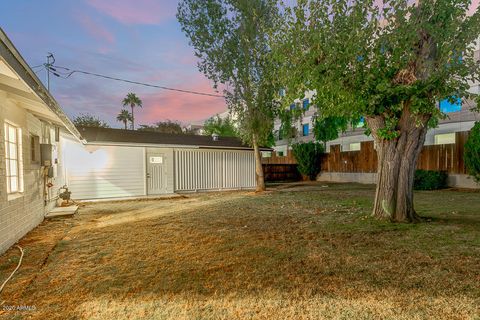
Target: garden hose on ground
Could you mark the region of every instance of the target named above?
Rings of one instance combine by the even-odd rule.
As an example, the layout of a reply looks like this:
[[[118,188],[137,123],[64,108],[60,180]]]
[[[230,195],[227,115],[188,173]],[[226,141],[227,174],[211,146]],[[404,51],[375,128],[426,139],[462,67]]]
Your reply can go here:
[[[1,293],[5,286],[8,281],[12,278],[15,273],[19,268],[21,265],[24,254],[24,253],[23,249],[19,246],[17,245],[16,247],[20,250],[21,254],[19,261],[17,266],[10,275],[3,283],[0,287],[0,293]]]

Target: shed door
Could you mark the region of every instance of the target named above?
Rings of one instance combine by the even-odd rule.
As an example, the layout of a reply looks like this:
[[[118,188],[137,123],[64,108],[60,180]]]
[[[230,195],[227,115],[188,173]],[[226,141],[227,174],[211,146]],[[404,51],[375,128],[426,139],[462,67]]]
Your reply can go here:
[[[167,193],[167,173],[166,158],[164,153],[152,152],[147,152],[147,175],[147,191],[148,195],[155,195],[160,194]]]

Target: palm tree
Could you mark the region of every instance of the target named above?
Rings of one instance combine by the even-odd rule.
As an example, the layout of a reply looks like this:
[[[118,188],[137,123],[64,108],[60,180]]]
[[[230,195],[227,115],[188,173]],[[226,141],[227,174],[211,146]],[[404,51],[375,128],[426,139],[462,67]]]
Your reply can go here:
[[[131,116],[132,130],[136,129],[135,128],[134,123],[134,108],[135,106],[140,107],[142,107],[142,103],[141,99],[137,97],[135,93],[128,93],[126,97],[123,100],[123,106],[130,106],[131,108]]]
[[[133,121],[133,119],[132,115],[128,110],[124,109],[117,115],[117,121],[123,122],[125,126],[125,130],[127,130],[127,125],[128,121]]]

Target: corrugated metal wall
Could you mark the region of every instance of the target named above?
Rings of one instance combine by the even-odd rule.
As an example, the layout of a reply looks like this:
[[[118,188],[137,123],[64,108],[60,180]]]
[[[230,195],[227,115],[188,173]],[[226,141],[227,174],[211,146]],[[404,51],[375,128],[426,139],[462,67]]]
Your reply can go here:
[[[175,191],[194,191],[201,190],[230,189],[251,188],[255,187],[255,161],[253,151],[237,151],[203,150],[181,149],[175,149]]]
[[[72,141],[66,143],[64,147],[67,178],[67,183],[72,193],[73,199],[96,199],[128,197],[145,195],[145,155],[144,148],[138,147],[108,146],[90,147],[85,147],[78,143]]]

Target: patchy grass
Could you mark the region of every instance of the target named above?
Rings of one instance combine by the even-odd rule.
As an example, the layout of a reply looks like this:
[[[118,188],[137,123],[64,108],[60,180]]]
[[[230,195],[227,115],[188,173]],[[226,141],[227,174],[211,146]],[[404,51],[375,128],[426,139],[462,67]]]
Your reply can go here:
[[[347,184],[306,184],[282,189],[262,195],[240,192],[193,195],[183,199],[87,204],[74,219],[46,221],[21,241],[26,253],[24,264],[0,297],[5,305],[35,305],[36,311],[0,311],[0,315],[9,318],[50,319],[54,318],[115,319],[153,318],[166,319],[477,319],[480,315],[480,192],[446,190],[416,192],[416,206],[421,215],[430,217],[429,222],[420,224],[391,224],[369,218],[374,189],[370,186]],[[14,266],[17,252],[13,248],[0,258],[0,281]]]

